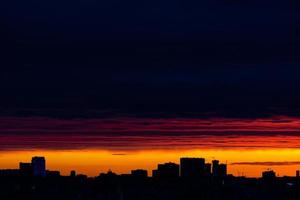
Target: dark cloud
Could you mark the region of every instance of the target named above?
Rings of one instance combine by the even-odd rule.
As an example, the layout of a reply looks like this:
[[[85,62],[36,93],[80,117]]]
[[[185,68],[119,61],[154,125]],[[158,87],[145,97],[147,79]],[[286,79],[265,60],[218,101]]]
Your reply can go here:
[[[291,161],[273,162],[266,161],[264,162],[235,162],[230,164],[233,165],[253,165],[258,166],[256,165],[260,166],[258,165],[265,166],[275,166],[290,165],[299,165],[300,163],[300,161]]]
[[[198,114],[210,113],[215,116],[244,117],[257,117],[277,115],[299,116],[300,89],[298,64],[300,60],[298,51],[300,46],[299,34],[300,6],[296,1],[271,1],[209,0],[192,2],[167,0],[163,1],[93,1],[46,0],[42,1],[33,0],[27,1],[16,0],[3,2],[0,9],[0,38],[2,54],[0,80],[0,94],[2,113],[56,116],[69,116],[76,117],[108,109],[144,114],[150,111],[171,114],[194,113]]]
[[[298,78],[299,70],[295,65],[265,66],[261,65],[221,67],[212,65],[204,67],[181,67],[171,68],[159,67],[149,69],[145,67],[134,68],[91,68],[45,67],[27,67],[21,70],[15,70],[5,71],[0,79],[2,116],[7,112],[24,115],[66,116],[80,117],[84,115],[87,117],[104,113],[108,110],[117,110],[121,113],[141,114],[152,113],[182,114],[199,117],[198,116],[249,117],[265,117],[275,115],[284,115],[299,116],[300,91]]]
[[[188,62],[197,63],[210,62],[249,63],[266,62],[277,63],[282,60],[286,62],[300,59],[295,51],[299,43],[297,31],[299,30],[299,6],[290,4],[294,2],[272,1],[199,1],[195,2],[173,1],[169,0],[163,1],[158,0],[145,2],[135,1],[96,1],[92,0],[84,1],[39,1],[33,0],[25,2],[18,0],[11,2],[5,2],[1,10],[2,21],[5,32],[10,39],[19,59],[14,61],[17,64],[76,64],[87,65],[91,64],[110,65],[144,65],[148,63],[152,65],[169,63]]]
[[[161,119],[155,118],[121,118],[99,119],[67,119],[35,118],[1,118],[0,123],[0,150],[4,151],[15,150],[65,150],[95,149],[106,150],[114,152],[119,152],[123,150],[134,151],[144,150],[179,149],[187,150],[194,149],[238,149],[242,150],[251,149],[276,149],[287,148],[294,149],[299,148],[300,134],[299,126],[300,120],[295,118],[290,120],[290,122],[274,123],[270,120],[260,119],[216,119],[166,118]]]

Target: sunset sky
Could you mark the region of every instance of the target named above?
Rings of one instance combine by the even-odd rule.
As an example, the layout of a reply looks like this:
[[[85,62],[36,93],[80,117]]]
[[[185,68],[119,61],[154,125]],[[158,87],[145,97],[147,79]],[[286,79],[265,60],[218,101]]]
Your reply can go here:
[[[38,155],[46,156],[48,168],[60,170],[66,175],[71,169],[93,176],[101,171],[114,170],[119,173],[128,173],[131,168],[153,169],[160,162],[179,162],[180,156],[206,157],[209,162],[214,158],[228,163],[228,170],[235,175],[260,176],[261,171],[271,168],[281,175],[294,175],[296,170],[300,168],[300,70],[299,66],[300,60],[300,5],[297,1],[261,0],[207,0],[192,2],[178,0],[128,1],[113,0],[107,1],[16,0],[3,2],[0,8],[0,67],[0,168],[15,168],[21,160],[30,160],[31,156]]]
[[[170,161],[179,163],[179,157],[205,157],[209,163],[214,158],[228,164],[228,170],[235,175],[260,176],[262,171],[268,169],[275,169],[279,175],[294,175],[296,170],[300,167],[300,129],[300,118],[278,116],[270,118],[246,119],[213,118],[209,119],[181,118],[132,118],[73,119],[57,119],[41,117],[11,117],[1,118],[0,151],[0,168],[12,168],[18,166],[18,161],[25,161],[36,155],[43,155],[47,157],[48,168],[60,170],[67,175],[71,169],[75,169],[79,172],[94,176],[110,169],[120,173],[129,173],[131,169],[144,168],[151,171],[157,164]]]

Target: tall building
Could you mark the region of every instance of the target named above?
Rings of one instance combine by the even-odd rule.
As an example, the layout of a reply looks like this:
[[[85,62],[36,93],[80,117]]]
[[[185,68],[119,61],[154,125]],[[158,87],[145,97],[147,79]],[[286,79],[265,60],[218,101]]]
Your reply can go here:
[[[206,176],[211,175],[211,163],[206,163],[205,166],[205,175],[208,175]]]
[[[298,169],[296,172],[296,177],[300,177],[300,171]]]
[[[46,175],[46,165],[45,158],[43,157],[39,157],[35,156],[37,157],[32,157],[31,165],[32,165],[33,174],[34,176],[38,176],[45,177]]]
[[[219,161],[217,160],[213,160],[212,163],[212,175],[214,176],[218,176],[219,166]]]
[[[205,159],[203,158],[181,158],[180,161],[180,173],[181,177],[193,178],[196,177],[204,176],[205,174]]]
[[[178,178],[179,176],[179,165],[174,163],[169,162],[169,163],[162,164],[158,164],[158,166],[156,170],[153,170],[153,177],[158,178]]]
[[[225,177],[227,174],[227,165],[225,164],[220,164],[219,166],[219,170],[218,175],[221,177]]]

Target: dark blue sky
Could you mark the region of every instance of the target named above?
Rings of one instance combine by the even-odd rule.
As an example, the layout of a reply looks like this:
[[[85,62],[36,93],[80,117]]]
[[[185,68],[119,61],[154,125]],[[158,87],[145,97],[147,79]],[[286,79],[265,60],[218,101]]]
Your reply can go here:
[[[61,0],[27,1],[15,0],[3,2],[0,9],[1,62],[0,87],[1,106],[4,110],[37,109],[47,110],[60,109],[66,110],[115,109],[136,113],[162,112],[169,113],[209,113],[208,115],[243,116],[254,116],[279,114],[290,115],[298,115],[300,98],[299,61],[300,5],[297,1],[221,0],[207,0],[195,2],[163,0],[145,1],[100,1],[92,0],[78,1]]]

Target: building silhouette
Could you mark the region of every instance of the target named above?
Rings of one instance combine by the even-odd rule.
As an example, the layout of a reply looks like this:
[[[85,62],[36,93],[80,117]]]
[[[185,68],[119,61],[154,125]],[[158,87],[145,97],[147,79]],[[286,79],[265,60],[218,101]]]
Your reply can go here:
[[[211,163],[206,163],[205,166],[205,174],[206,176],[210,176],[211,174],[211,167],[212,167]]]
[[[70,173],[70,177],[76,177],[76,171],[75,170],[71,170]]]
[[[218,176],[219,162],[218,160],[213,160],[212,163],[212,175],[214,176]]]
[[[32,157],[31,165],[32,165],[33,174],[34,176],[38,176],[45,177],[46,175],[46,165],[45,158],[43,157],[39,157],[35,156],[37,157]]]
[[[152,176],[155,178],[178,178],[179,176],[179,165],[174,163],[169,162],[169,163],[162,164],[158,164],[158,166],[156,170],[153,170]]]
[[[205,159],[203,158],[181,158],[180,161],[180,175],[181,177],[190,178],[198,177],[206,175],[205,174]]]
[[[147,170],[139,169],[135,169],[137,170],[131,170],[131,175],[138,178],[147,178],[148,177],[148,173]]]
[[[25,176],[31,176],[33,175],[33,171],[31,163],[27,163],[21,162],[20,161],[19,166],[20,175]]]
[[[46,170],[46,176],[49,177],[60,177],[60,171],[56,171]]]
[[[272,180],[276,178],[276,174],[275,171],[271,170],[266,170],[268,171],[263,171],[262,174],[262,178],[265,180]]]
[[[221,177],[225,177],[227,174],[227,165],[225,164],[219,164],[218,176],[219,175]]]
[[[7,176],[11,177],[12,176],[19,176],[20,174],[20,170],[18,169],[2,169],[0,170],[0,174],[1,178],[3,175],[4,177]]]
[[[221,164],[220,165],[219,160],[213,160],[212,163],[212,175],[215,177],[225,177],[227,174],[227,164]]]
[[[147,176],[147,170],[139,169],[132,170],[130,174],[123,174],[119,175],[112,172],[102,173],[97,177],[88,177],[83,174],[76,175],[76,171],[71,171],[70,176],[60,175],[60,171],[54,171],[46,170],[46,177],[42,178],[36,177],[31,177],[34,175],[32,170],[37,169],[37,176],[43,176],[45,165],[45,159],[42,157],[32,157],[32,163],[19,163],[19,169],[6,169],[0,170],[0,199],[46,199],[83,200],[87,199],[94,200],[98,199],[113,200],[122,199],[143,200],[188,199],[217,200],[238,200],[242,199],[263,200],[267,199],[282,200],[296,200],[300,199],[300,179],[288,176],[276,177],[276,173],[272,170],[263,171],[261,178],[251,178],[229,175],[227,177],[227,165],[215,160],[211,163],[204,164],[204,170],[205,174],[214,174],[214,177],[210,176],[193,179],[187,179],[179,177],[180,165],[173,163],[158,164],[157,168],[153,172],[153,178]],[[194,172],[191,170],[200,170],[199,165],[199,159],[190,158],[183,161],[183,169],[187,170],[191,169],[186,177],[192,176],[194,174],[199,174],[199,171]],[[299,170],[297,170],[295,175],[299,177]],[[31,176],[23,176],[30,173],[31,171]]]

